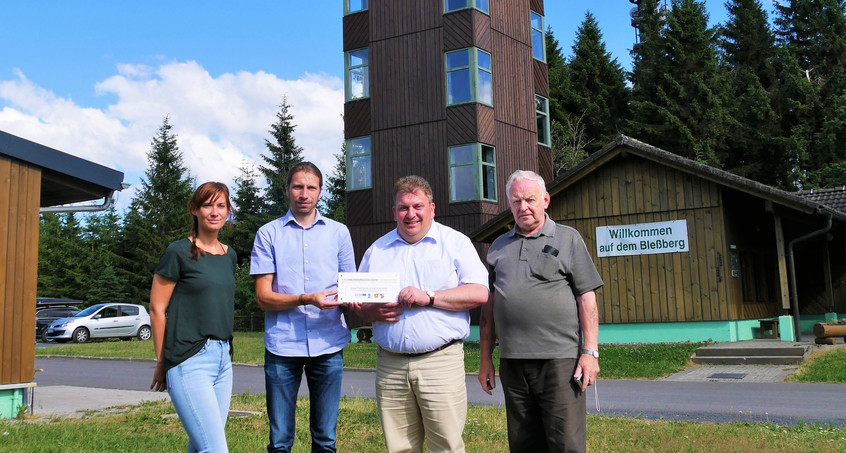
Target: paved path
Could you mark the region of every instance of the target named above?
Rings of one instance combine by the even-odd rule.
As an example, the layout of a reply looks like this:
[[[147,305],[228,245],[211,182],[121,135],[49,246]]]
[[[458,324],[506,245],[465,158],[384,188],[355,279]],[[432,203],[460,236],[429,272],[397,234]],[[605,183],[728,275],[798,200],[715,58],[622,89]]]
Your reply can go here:
[[[708,366],[687,370],[662,381],[630,380],[600,380],[597,387],[588,388],[588,412],[622,416],[635,416],[644,418],[714,422],[752,422],[767,421],[778,424],[792,425],[798,422],[830,424],[846,428],[846,384],[795,384],[777,383],[779,376],[788,371],[783,366],[744,366],[747,376],[742,379],[721,379],[708,377],[718,373],[737,372],[736,367]],[[120,360],[61,358],[36,358],[36,368],[43,370],[36,373],[35,414],[41,416],[78,414],[80,408],[95,410],[117,405],[133,404],[144,400],[166,398],[165,394],[148,391],[155,363],[147,360]],[[373,370],[348,370],[344,373],[343,394],[354,397],[375,398]],[[264,393],[263,367],[236,365],[235,370],[234,393]],[[474,405],[502,405],[503,397],[499,386],[491,397],[480,390],[475,375],[467,374],[468,402]],[[307,395],[304,383],[299,394]]]

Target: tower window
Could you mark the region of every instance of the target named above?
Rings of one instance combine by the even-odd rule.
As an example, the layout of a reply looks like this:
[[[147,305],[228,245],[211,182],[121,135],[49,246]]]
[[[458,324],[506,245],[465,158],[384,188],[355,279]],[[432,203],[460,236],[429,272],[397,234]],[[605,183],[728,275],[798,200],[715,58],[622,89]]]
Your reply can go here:
[[[345,144],[346,166],[346,188],[348,191],[372,188],[371,145],[370,136],[365,136],[346,140]]]
[[[533,58],[546,63],[545,52],[545,42],[544,21],[544,17],[530,10],[530,18],[532,33],[531,37],[532,39],[532,48]]]
[[[495,147],[481,143],[473,143],[462,145],[453,146],[449,148],[450,202],[469,201],[476,200],[497,201],[496,188],[496,174]]]
[[[471,102],[476,102],[493,106],[492,85],[491,55],[475,47],[472,47],[446,53],[447,106],[452,105]]]
[[[538,143],[548,147],[551,146],[550,126],[549,109],[549,104],[548,99],[536,94],[536,111],[537,127]]]
[[[344,0],[344,14],[350,14],[366,10],[368,9],[368,0]]]
[[[444,0],[444,12],[446,13],[463,9],[474,8],[486,14],[489,14],[489,0]]]
[[[369,83],[368,48],[365,48],[356,50],[345,52],[345,96],[347,101],[369,97]]]

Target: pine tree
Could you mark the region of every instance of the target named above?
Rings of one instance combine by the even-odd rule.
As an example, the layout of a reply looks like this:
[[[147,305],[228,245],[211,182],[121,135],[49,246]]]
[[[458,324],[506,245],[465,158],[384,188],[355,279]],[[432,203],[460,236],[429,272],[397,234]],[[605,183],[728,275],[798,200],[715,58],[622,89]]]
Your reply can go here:
[[[660,139],[664,131],[668,131],[671,127],[664,122],[665,112],[655,101],[666,98],[664,87],[664,73],[669,65],[667,44],[663,34],[666,24],[666,13],[659,8],[658,0],[640,0],[637,7],[638,11],[633,21],[636,26],[638,39],[631,52],[633,67],[629,75],[632,86],[630,107],[631,115],[627,127],[628,133],[632,136],[659,147],[665,147],[666,143]]]
[[[327,178],[324,202],[325,204],[325,215],[341,223],[345,223],[346,219],[345,215],[346,195],[346,176],[345,145],[342,145],[341,153],[333,154],[336,160],[332,173]]]
[[[128,292],[123,279],[119,277],[113,265],[107,261],[104,264],[100,272],[95,275],[87,292],[87,301],[92,304],[108,302],[118,302],[125,301],[129,296]]]
[[[153,139],[147,156],[149,165],[141,182],[141,186],[131,203],[125,216],[125,232],[121,246],[125,256],[132,264],[133,271],[130,275],[130,297],[134,302],[148,301],[152,275],[159,258],[169,243],[179,238],[189,237],[192,221],[187,206],[193,191],[193,184],[188,170],[183,163],[183,156],[177,145],[177,136],[172,133],[169,118],[165,117],[162,125]]]
[[[251,164],[243,163],[239,174],[235,179],[235,186],[232,192],[232,200],[235,210],[232,227],[227,230],[229,236],[225,238],[237,253],[239,263],[248,263],[256,233],[264,222],[263,214],[266,210],[257,184],[255,171]]]
[[[570,89],[567,65],[558,41],[553,34],[552,28],[548,27],[545,36],[546,52],[548,73],[549,89],[550,118],[551,122],[556,122],[561,123],[564,119],[566,115],[563,105],[564,99],[567,95]]]
[[[267,186],[265,194],[266,217],[270,219],[282,216],[287,212],[288,206],[287,193],[285,185],[289,169],[303,160],[302,148],[296,145],[293,134],[296,127],[293,123],[294,117],[289,111],[290,107],[285,96],[283,100],[276,115],[276,122],[272,124],[269,132],[275,141],[265,140],[266,147],[270,153],[269,157],[265,155],[260,156],[268,166],[260,166],[260,170],[267,180]]]
[[[587,141],[585,147],[588,152],[597,151],[621,132],[622,125],[628,115],[629,92],[625,85],[625,75],[619,64],[606,49],[598,23],[589,11],[578,29],[573,50],[573,56],[567,64],[570,88],[565,94],[563,105],[565,111],[573,117],[581,119]]]
[[[790,172],[796,161],[789,157],[785,143],[781,137],[780,118],[773,105],[773,100],[776,96],[778,87],[774,66],[776,51],[774,35],[770,28],[766,13],[758,0],[730,0],[726,5],[729,15],[728,22],[723,26],[721,44],[732,102],[728,104],[728,110],[737,127],[730,128],[728,140],[730,151],[726,156],[725,168],[733,173],[776,187],[789,188],[791,183]]]
[[[799,158],[798,171],[800,185],[811,187],[828,185],[829,175],[845,157],[842,144],[846,138],[846,120],[844,113],[846,98],[846,74],[843,67],[846,62],[846,9],[842,0],[789,0],[776,6],[779,14],[776,20],[776,32],[780,43],[785,50],[780,67],[779,77],[782,83],[779,102],[785,108],[782,135],[789,138]]]
[[[88,215],[85,224],[83,236],[83,243],[89,258],[84,260],[83,265],[88,278],[85,290],[87,300],[93,303],[123,301],[130,295],[124,286],[133,269],[131,263],[121,255],[120,239],[123,235],[123,228],[114,206],[104,212]]]
[[[727,154],[726,138],[728,129],[734,125],[724,106],[727,91],[724,78],[717,65],[715,30],[708,28],[704,4],[694,0],[673,0],[673,10],[668,15],[666,30],[661,34],[666,52],[666,67],[654,96],[644,98],[641,94],[633,105],[636,126],[647,142],[688,158],[719,167]]]
[[[51,297],[60,297],[84,300],[86,295],[87,283],[87,275],[83,266],[87,259],[88,255],[82,241],[82,228],[73,213],[65,214],[54,214],[48,213],[42,215],[39,232],[39,251],[37,292],[40,296]]]

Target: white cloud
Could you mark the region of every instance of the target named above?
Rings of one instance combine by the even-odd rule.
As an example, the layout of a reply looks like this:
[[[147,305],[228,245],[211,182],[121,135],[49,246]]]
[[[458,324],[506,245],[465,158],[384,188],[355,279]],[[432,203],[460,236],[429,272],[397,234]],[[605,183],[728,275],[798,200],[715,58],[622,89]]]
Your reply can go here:
[[[124,181],[137,187],[147,165],[146,155],[164,117],[168,114],[186,165],[198,181],[217,180],[232,185],[242,162],[261,163],[260,155],[267,152],[264,141],[271,138],[268,132],[285,95],[296,125],[295,138],[305,157],[318,165],[328,177],[334,166],[333,154],[339,152],[343,139],[343,83],[339,78],[323,74],[305,74],[297,80],[284,80],[265,72],[226,73],[215,77],[194,61],[165,63],[155,67],[126,64],[118,65],[116,74],[93,85],[97,93],[114,97],[116,101],[103,108],[92,108],[76,104],[73,100],[59,97],[47,88],[37,86],[18,70],[15,79],[0,81],[0,129],[27,139],[124,172]],[[125,207],[131,198],[129,193],[124,193],[118,206]]]

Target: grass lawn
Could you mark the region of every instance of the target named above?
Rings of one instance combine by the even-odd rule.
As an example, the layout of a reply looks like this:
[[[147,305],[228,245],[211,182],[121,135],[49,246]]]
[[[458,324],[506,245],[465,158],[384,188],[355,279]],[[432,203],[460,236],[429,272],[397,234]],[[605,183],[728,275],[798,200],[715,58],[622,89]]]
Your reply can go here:
[[[846,451],[846,430],[817,425],[800,425],[793,427],[780,427],[768,424],[749,424],[740,422],[725,424],[659,421],[588,415],[588,452],[793,452],[804,451],[821,453]],[[80,419],[58,419],[45,422],[0,421],[0,452],[58,452],[62,453],[184,451],[188,439],[176,417],[162,417],[173,414],[172,406],[167,401],[144,403],[117,414],[96,414]],[[337,441],[338,451],[362,453],[385,451],[375,401],[345,398],[341,402]],[[230,452],[265,452],[268,430],[264,395],[238,395],[233,398],[232,410],[257,411],[258,415],[230,418],[226,428]],[[499,407],[482,407],[470,406],[464,436],[468,452],[506,452],[507,448],[504,410]],[[303,399],[298,403],[295,452],[309,452],[308,418],[308,403]]]
[[[683,370],[689,365],[689,356],[704,343],[677,343],[679,344],[602,345],[601,379],[658,379]],[[80,344],[66,344],[36,349],[36,355],[77,356],[155,359],[152,342],[112,340]],[[263,332],[236,332],[234,340],[235,363],[256,364],[264,363]],[[351,343],[344,350],[344,362],[346,367],[357,368],[376,368],[376,344]],[[479,345],[468,341],[465,345],[465,368],[468,373],[477,372],[479,368]],[[498,354],[495,350],[494,361],[498,363]]]
[[[831,452],[846,452],[846,429],[822,425],[803,425],[782,427],[764,423],[749,424],[741,421],[725,424],[662,421],[588,415],[588,450],[594,452],[794,452],[798,451]],[[177,418],[173,417],[173,408],[169,402],[151,402],[127,408],[125,412],[113,414],[95,414],[79,419],[62,419],[30,421],[0,419],[0,452],[36,451],[69,453],[74,452],[183,451],[188,441]],[[658,379],[692,366],[688,358],[701,343],[674,344],[602,345],[601,379]],[[341,402],[338,430],[338,450],[348,452],[383,452],[384,446],[375,401],[345,398]],[[227,427],[230,452],[265,452],[268,430],[264,395],[235,395],[231,410],[255,411],[258,415],[231,418]],[[507,452],[504,409],[500,407],[470,406],[464,436],[468,452]],[[52,355],[134,358],[153,359],[152,342],[127,341],[106,341],[80,345],[72,344],[36,349],[37,356]],[[815,354],[789,379],[794,382],[846,382],[846,347]],[[235,361],[239,363],[263,364],[263,333],[238,333],[235,338]],[[344,351],[345,367],[375,368],[376,345],[352,343]],[[308,452],[310,441],[307,422],[308,400],[302,399],[298,402],[296,452]],[[479,368],[478,344],[465,343],[465,369],[472,373]]]

